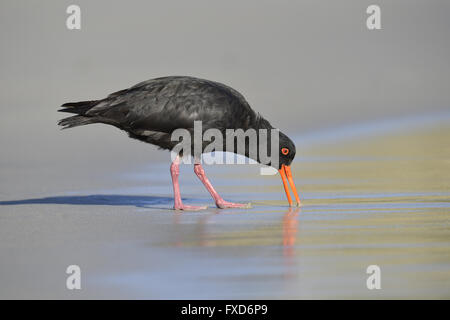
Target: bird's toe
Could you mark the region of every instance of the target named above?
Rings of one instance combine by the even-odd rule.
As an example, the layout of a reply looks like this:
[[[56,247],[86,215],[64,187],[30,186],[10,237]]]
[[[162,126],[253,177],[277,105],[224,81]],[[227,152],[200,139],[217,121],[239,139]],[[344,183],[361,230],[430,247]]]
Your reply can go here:
[[[179,205],[181,206],[176,206],[175,205],[174,210],[193,211],[196,211],[203,210],[207,209],[207,206],[201,206],[183,205]]]
[[[216,203],[217,207],[221,209],[230,208],[239,208],[246,209],[251,208],[251,203],[244,203],[246,204],[238,203],[234,203],[225,201],[221,201]]]

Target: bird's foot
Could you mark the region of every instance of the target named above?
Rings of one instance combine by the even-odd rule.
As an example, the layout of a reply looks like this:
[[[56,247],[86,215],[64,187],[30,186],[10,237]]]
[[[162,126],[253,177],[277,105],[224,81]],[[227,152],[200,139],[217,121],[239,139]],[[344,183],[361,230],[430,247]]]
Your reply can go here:
[[[176,205],[174,206],[174,210],[192,211],[197,211],[207,209],[207,206],[195,206],[180,204],[182,205]]]
[[[216,206],[221,209],[230,208],[242,208],[244,209],[251,208],[251,203],[241,204],[243,203],[234,203],[222,200],[223,201],[220,201],[216,202]]]

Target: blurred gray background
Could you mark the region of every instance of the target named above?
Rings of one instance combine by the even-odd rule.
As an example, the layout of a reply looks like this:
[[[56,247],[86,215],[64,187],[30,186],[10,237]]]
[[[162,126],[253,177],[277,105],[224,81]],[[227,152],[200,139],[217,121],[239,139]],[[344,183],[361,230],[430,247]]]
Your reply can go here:
[[[166,153],[148,152],[151,147],[128,139],[126,135],[113,127],[96,125],[60,132],[55,122],[65,115],[55,112],[60,104],[70,101],[97,99],[146,79],[168,75],[192,75],[225,83],[241,91],[255,109],[288,134],[301,133],[358,122],[448,110],[450,103],[450,38],[449,1],[239,1],[31,1],[3,0],[0,5],[0,40],[2,44],[0,82],[1,97],[0,140],[2,151],[0,165],[3,182],[16,167],[11,179],[29,179],[37,166],[46,179],[62,177],[59,171],[70,171],[69,164],[81,168],[97,162],[113,170],[120,169],[110,159],[120,159],[131,166],[134,160],[167,157]],[[374,2],[381,7],[382,30],[369,31],[366,27],[366,8]],[[82,30],[66,29],[66,9],[71,3],[81,6]],[[1,189],[2,195],[13,194],[14,186]]]

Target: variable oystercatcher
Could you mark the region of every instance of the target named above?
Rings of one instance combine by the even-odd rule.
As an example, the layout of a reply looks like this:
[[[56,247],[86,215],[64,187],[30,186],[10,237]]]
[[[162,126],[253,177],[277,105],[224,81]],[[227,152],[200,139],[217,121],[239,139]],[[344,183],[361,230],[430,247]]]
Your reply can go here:
[[[130,137],[155,145],[163,149],[172,150],[178,142],[171,139],[172,133],[177,129],[185,129],[192,133],[194,129],[194,121],[201,121],[203,131],[212,128],[218,129],[225,134],[227,129],[240,129],[244,130],[253,129],[257,131],[261,129],[272,130],[272,125],[259,114],[253,111],[243,96],[235,90],[221,83],[187,76],[172,76],[148,80],[140,83],[130,88],[113,93],[101,100],[86,101],[65,103],[59,111],[77,114],[61,120],[57,123],[65,129],[95,123],[109,124],[127,132]],[[294,158],[296,151],[294,143],[284,134],[279,132],[278,150],[274,161],[265,164],[275,167],[281,175],[284,188],[290,207],[293,203],[288,188],[288,181],[299,207],[300,201],[292,177],[290,165]],[[215,190],[206,176],[201,163],[197,162],[193,165],[195,173],[210,193],[218,208],[246,208],[249,204],[232,203],[224,200]],[[199,210],[207,207],[184,205],[181,198],[178,179],[179,173],[179,164],[184,154],[180,153],[175,157],[170,167],[174,193],[174,210]],[[245,149],[238,149],[233,143],[233,149],[226,150],[249,157],[261,163],[258,151],[255,156],[249,152],[249,142],[245,140]],[[271,145],[270,134],[266,145],[268,149]],[[206,146],[203,142],[200,154]],[[193,152],[193,156],[198,160],[198,156]]]

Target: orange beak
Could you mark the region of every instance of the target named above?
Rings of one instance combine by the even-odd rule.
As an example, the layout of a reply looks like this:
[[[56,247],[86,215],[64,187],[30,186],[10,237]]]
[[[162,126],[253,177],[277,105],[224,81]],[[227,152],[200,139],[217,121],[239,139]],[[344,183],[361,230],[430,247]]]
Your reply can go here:
[[[282,165],[281,169],[279,171],[280,174],[282,179],[285,192],[290,206],[293,206],[293,202],[290,194],[287,182],[288,180],[293,193],[297,202],[297,206],[300,206],[300,200],[293,180],[290,166]]]

